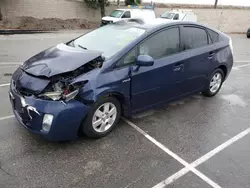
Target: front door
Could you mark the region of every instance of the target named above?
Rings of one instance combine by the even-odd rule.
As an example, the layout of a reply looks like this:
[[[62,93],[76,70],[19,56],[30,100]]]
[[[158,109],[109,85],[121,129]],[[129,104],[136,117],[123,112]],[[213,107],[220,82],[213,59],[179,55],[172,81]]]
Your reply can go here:
[[[132,76],[131,85],[131,93],[132,107],[134,112],[174,98],[176,98],[181,95],[181,89],[183,82],[185,78],[185,68],[183,62],[187,57],[187,53],[180,53],[179,27],[172,27],[161,31],[146,39],[138,46],[138,50],[140,55],[149,55],[154,58],[154,65],[149,67],[140,67],[138,70],[134,67],[132,67],[131,78]]]

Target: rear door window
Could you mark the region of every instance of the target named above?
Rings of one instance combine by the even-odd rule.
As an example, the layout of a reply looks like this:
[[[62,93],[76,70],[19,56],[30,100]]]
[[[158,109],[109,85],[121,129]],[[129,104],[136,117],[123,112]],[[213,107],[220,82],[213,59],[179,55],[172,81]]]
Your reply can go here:
[[[196,27],[188,26],[184,26],[182,29],[182,40],[183,50],[185,50],[197,48],[207,45],[208,45],[209,41],[208,42],[208,37],[207,33],[205,29]]]

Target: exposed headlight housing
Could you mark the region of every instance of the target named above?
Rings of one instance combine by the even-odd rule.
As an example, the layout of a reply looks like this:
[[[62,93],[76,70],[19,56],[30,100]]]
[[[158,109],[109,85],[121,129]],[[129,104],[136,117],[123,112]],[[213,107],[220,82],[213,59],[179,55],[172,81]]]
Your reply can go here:
[[[54,101],[63,100],[66,102],[67,102],[75,98],[79,92],[80,87],[82,87],[82,85],[81,83],[73,85],[65,85],[60,82],[53,84],[52,89],[52,91],[48,91],[37,96],[42,98],[54,100]]]
[[[53,92],[47,92],[38,96],[43,97],[44,96],[49,98],[53,100],[60,100],[62,96],[63,92],[64,91],[57,91]]]
[[[79,89],[75,89],[77,90],[69,91],[67,90],[63,91],[47,92],[39,95],[39,97],[44,97],[49,98],[55,101],[60,100],[65,100],[67,102],[75,98],[79,92]]]
[[[77,89],[67,94],[65,94],[63,95],[63,99],[67,102],[75,98],[79,92],[79,89]]]

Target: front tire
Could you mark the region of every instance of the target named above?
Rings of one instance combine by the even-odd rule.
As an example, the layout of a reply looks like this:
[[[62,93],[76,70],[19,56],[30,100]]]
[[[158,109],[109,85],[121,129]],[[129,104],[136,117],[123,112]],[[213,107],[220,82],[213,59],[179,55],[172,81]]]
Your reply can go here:
[[[96,138],[100,138],[107,135],[115,126],[118,122],[120,118],[121,114],[121,107],[120,103],[116,98],[110,97],[104,97],[106,98],[102,98],[94,104],[92,108],[88,114],[86,120],[83,122],[82,127],[82,131],[89,137]]]
[[[220,90],[223,83],[225,77],[224,72],[220,69],[219,68],[212,72],[211,77],[210,76],[209,82],[206,87],[206,90],[202,92],[203,95],[207,97],[212,97],[216,95]]]

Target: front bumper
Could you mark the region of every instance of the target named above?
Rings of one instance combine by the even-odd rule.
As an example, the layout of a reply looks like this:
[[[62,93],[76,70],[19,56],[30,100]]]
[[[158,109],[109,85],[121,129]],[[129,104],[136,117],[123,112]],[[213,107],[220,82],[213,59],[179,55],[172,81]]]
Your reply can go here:
[[[103,26],[113,23],[113,21],[110,21],[102,20],[100,26]]]
[[[88,106],[83,104],[83,103],[76,100],[72,100],[66,103],[59,101],[52,101],[39,99],[32,96],[22,96],[18,93],[11,84],[10,91],[10,98],[12,105],[13,111],[16,118],[20,123],[24,127],[33,133],[38,134],[49,140],[54,141],[74,140],[78,138],[78,132],[82,122],[84,118],[87,114],[89,110]],[[43,118],[45,114],[53,115],[53,119],[50,130],[47,132],[42,129]],[[21,102],[21,96],[25,101],[28,106],[24,107],[22,106]],[[26,108],[29,106],[33,107],[36,110],[30,110]]]

